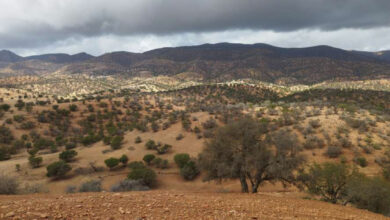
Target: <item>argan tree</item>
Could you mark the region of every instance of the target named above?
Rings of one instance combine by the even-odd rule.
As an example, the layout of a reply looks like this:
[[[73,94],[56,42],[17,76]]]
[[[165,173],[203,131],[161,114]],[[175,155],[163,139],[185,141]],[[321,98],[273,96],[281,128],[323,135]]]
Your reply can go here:
[[[242,187],[242,192],[249,192],[248,179],[251,185],[251,192],[256,193],[260,185],[267,181],[281,181],[285,184],[293,181],[294,177],[293,173],[301,164],[305,160],[299,153],[296,137],[287,132],[281,131],[268,136],[268,141],[262,141],[263,133],[260,124],[251,118],[246,117],[218,129],[214,138],[207,142],[204,150],[199,157],[199,163],[201,167],[206,173],[206,180],[214,180],[221,181],[225,179],[239,179]]]

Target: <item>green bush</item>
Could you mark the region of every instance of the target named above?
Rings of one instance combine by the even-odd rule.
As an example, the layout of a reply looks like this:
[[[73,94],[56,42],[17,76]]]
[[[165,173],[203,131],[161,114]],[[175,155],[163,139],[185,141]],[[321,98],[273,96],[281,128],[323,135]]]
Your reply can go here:
[[[155,159],[155,155],[151,154],[148,154],[143,157],[143,162],[144,160],[146,164],[149,165],[150,165],[153,160]]]
[[[177,165],[179,168],[183,168],[190,160],[190,158],[189,154],[183,153],[181,154],[177,154],[174,156],[174,160]]]
[[[72,105],[69,105],[69,110],[73,112],[77,111],[78,107],[78,106],[74,104],[70,104]]]
[[[30,164],[32,168],[36,168],[40,167],[41,164],[43,160],[42,157],[36,157],[35,155],[31,155],[28,160],[29,160],[29,164]]]
[[[63,151],[63,152],[59,154],[59,159],[64,160],[64,161],[69,162],[71,161],[76,157],[78,153],[74,150],[67,150]]]
[[[142,141],[141,137],[137,136],[135,140],[136,145],[137,144],[142,142]]]
[[[314,164],[310,166],[308,172],[301,171],[298,176],[298,181],[302,184],[298,186],[302,189],[306,188],[309,193],[321,196],[322,199],[329,202],[336,203],[342,199],[345,194],[348,181],[351,178],[356,174],[352,169],[344,164],[338,163],[326,163],[322,164]]]
[[[140,168],[136,169],[132,169],[132,170],[128,175],[128,179],[135,180],[139,180],[144,184],[150,187],[154,186],[156,183],[156,174],[152,169],[146,168]]]
[[[368,164],[368,163],[366,159],[367,158],[362,157],[358,157],[354,159],[355,163],[362,167],[366,167]]]
[[[186,180],[191,180],[195,179],[198,175],[199,174],[199,170],[195,162],[196,161],[188,161],[180,170],[180,175]]]
[[[129,162],[128,167],[131,169],[139,169],[146,168],[146,167],[143,162],[139,161],[135,161],[130,163]]]
[[[76,148],[77,144],[74,142],[68,142],[68,144],[67,142],[65,146],[66,150],[68,150]]]
[[[165,160],[161,158],[157,157],[156,158],[155,157],[151,163],[152,164],[157,168],[164,169],[168,168],[168,160]]]
[[[122,145],[123,137],[121,136],[114,136],[111,140],[111,141],[110,145],[113,150],[115,150],[120,149]]]
[[[156,145],[155,141],[151,140],[148,140],[145,144],[146,149],[151,150],[156,149],[157,145]]]
[[[124,165],[126,165],[128,163],[129,159],[127,156],[128,155],[123,154],[119,159],[119,162],[123,164]]]
[[[107,167],[111,169],[112,169],[117,166],[120,162],[119,159],[112,157],[110,158],[109,158],[104,161]]]
[[[168,144],[165,144],[161,146],[157,146],[156,149],[157,153],[160,154],[164,154],[168,152],[172,147],[172,146]]]
[[[47,177],[61,178],[65,176],[72,168],[64,161],[60,160],[61,161],[54,162],[47,166]]]

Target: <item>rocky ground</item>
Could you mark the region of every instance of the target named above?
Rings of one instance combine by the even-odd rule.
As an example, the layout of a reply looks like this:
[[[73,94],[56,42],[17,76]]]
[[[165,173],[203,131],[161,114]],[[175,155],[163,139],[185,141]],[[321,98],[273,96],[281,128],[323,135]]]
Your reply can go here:
[[[363,210],[317,201],[287,198],[277,194],[265,194],[247,195],[235,193],[187,193],[168,191],[150,191],[146,192],[110,193],[92,193],[57,195],[44,195],[0,196],[0,219],[254,219],[371,219],[386,219],[386,217]]]

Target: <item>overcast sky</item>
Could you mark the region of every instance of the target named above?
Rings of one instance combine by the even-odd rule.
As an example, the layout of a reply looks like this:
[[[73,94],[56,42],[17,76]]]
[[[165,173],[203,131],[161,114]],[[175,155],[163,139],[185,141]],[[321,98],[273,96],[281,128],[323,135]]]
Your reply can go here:
[[[347,49],[376,51],[390,49],[390,0],[0,0],[0,49],[8,49],[23,55],[59,52],[76,53],[84,51],[96,55],[114,51],[124,51],[141,52],[160,47],[190,45],[224,42],[243,43],[267,43],[284,47],[300,47],[324,44]]]

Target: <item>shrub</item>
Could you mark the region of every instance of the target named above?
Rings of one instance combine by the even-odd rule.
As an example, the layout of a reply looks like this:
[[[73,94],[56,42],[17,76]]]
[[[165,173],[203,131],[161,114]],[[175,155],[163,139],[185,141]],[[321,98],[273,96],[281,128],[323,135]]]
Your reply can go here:
[[[101,187],[101,180],[92,180],[85,182],[83,184],[82,183],[79,189],[79,192],[100,192],[102,190]]]
[[[144,184],[150,187],[154,186],[156,183],[156,174],[152,169],[146,168],[139,168],[137,169],[132,169],[132,170],[128,175],[128,179],[134,180],[138,180],[142,182]]]
[[[119,162],[123,164],[124,165],[126,165],[128,163],[129,159],[127,156],[128,155],[123,154],[119,159]]]
[[[360,176],[357,178],[355,178],[350,181],[347,186],[347,190],[348,200],[358,208],[365,209],[374,212],[380,213],[386,215],[390,215],[390,183],[387,181],[378,177],[370,177]]]
[[[152,162],[153,165],[157,168],[165,169],[168,168],[168,160],[164,160],[161,158],[157,158],[159,157],[155,158]]]
[[[133,180],[128,179],[121,181],[111,187],[111,191],[114,192],[118,192],[135,191],[146,191],[150,189],[148,186],[144,185],[141,181],[137,180]]]
[[[112,157],[110,158],[109,158],[104,161],[106,165],[109,169],[113,169],[115,167],[120,163],[119,159]]]
[[[321,125],[320,121],[318,119],[316,120],[310,120],[309,123],[310,126],[315,129],[320,127]]]
[[[14,115],[13,118],[13,120],[20,123],[25,120],[25,117],[22,115]]]
[[[195,179],[198,175],[199,174],[199,170],[195,162],[196,161],[188,161],[180,170],[180,175],[186,180],[191,180]]]
[[[65,146],[66,150],[68,150],[76,148],[77,144],[74,142],[68,142]]]
[[[146,164],[149,165],[150,165],[153,160],[155,159],[155,155],[151,154],[148,154],[143,157],[143,162],[144,160]]]
[[[7,175],[1,174],[0,175],[0,194],[16,194],[18,190],[19,186],[19,183],[15,177],[5,176]]]
[[[121,148],[122,144],[123,138],[122,136],[114,136],[111,141],[110,145],[113,150],[115,150]]]
[[[135,140],[136,145],[137,144],[142,142],[142,141],[141,137],[137,136]]]
[[[354,162],[360,166],[362,167],[366,167],[368,164],[367,160],[365,159],[367,158],[362,157],[358,157],[354,159]]]
[[[322,199],[329,202],[336,203],[342,199],[345,194],[346,190],[346,185],[349,179],[353,177],[356,173],[352,171],[349,167],[344,164],[338,163],[325,163],[320,165],[318,164],[314,164],[310,166],[308,172],[300,171],[297,179],[302,184],[298,186],[302,189],[305,187],[307,188],[308,192],[316,195],[320,195]]]
[[[61,161],[54,162],[47,166],[47,177],[61,178],[65,176],[72,168],[64,161],[60,160]]]
[[[26,121],[28,122],[23,122],[20,126],[21,129],[25,129],[26,130],[31,129],[35,127],[35,123],[30,121]]]
[[[136,161],[129,163],[128,166],[130,169],[139,169],[146,168],[144,164],[140,161]]]
[[[76,157],[78,153],[74,150],[67,150],[63,151],[63,152],[59,154],[59,159],[64,160],[64,161],[69,162],[71,161]]]
[[[184,136],[183,134],[179,134],[176,138],[176,140],[181,140],[185,137]]]
[[[150,140],[148,140],[145,145],[146,149],[151,150],[155,149],[157,146],[155,142],[156,141]]]
[[[30,164],[32,168],[36,168],[40,167],[41,164],[43,160],[42,157],[36,157],[35,155],[31,155],[28,159],[29,160],[29,164]]]
[[[11,157],[9,148],[2,146],[0,146],[0,161],[2,161],[10,159]]]
[[[168,144],[163,144],[165,145],[159,146],[158,145],[156,149],[158,154],[164,154],[168,152],[172,147],[172,146]]]
[[[78,107],[76,106],[78,105],[73,104],[69,105],[69,110],[73,112],[77,111]]]
[[[179,168],[183,168],[190,160],[190,158],[189,154],[183,153],[181,154],[177,154],[174,156],[174,160],[177,165]]]
[[[341,153],[342,155],[342,149],[340,147],[336,146],[329,146],[327,149],[327,150],[325,154],[330,158],[337,158]]]

